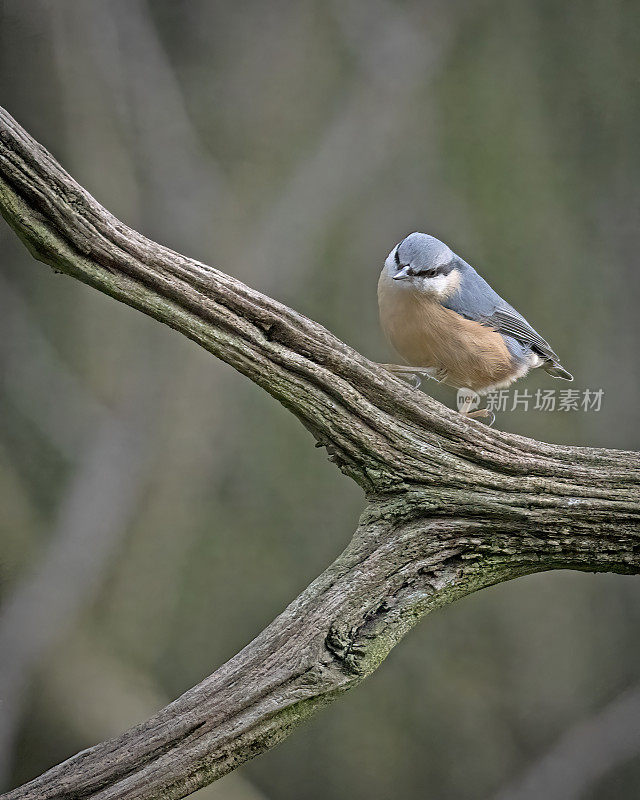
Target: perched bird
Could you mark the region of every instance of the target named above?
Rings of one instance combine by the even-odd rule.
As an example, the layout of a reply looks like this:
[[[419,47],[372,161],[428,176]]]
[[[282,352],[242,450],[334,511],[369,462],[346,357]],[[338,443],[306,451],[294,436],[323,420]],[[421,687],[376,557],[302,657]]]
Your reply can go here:
[[[493,390],[506,387],[535,367],[541,367],[554,377],[573,380],[572,375],[563,368],[558,357],[548,344],[515,309],[496,293],[476,271],[445,244],[433,236],[416,232],[403,239],[387,257],[378,282],[378,299],[381,325],[392,345],[408,365],[384,365],[395,374],[427,375],[456,388],[468,388],[481,395]],[[486,416],[486,408],[472,414]],[[462,408],[462,413],[470,413],[468,408]]]

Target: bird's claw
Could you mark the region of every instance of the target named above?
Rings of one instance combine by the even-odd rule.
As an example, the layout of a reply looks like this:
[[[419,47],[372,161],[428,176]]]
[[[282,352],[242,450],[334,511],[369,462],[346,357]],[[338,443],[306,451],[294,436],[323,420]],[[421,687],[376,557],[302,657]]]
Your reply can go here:
[[[487,408],[483,408],[468,412],[463,412],[466,417],[477,419],[488,420],[484,423],[489,427],[492,427],[495,422],[496,417],[493,411]]]
[[[446,370],[437,369],[426,375],[430,378],[434,380],[439,383],[444,382],[447,376]]]
[[[401,365],[385,364],[380,365],[403,383],[413,389],[419,389],[424,378],[434,377],[426,367],[422,369]]]

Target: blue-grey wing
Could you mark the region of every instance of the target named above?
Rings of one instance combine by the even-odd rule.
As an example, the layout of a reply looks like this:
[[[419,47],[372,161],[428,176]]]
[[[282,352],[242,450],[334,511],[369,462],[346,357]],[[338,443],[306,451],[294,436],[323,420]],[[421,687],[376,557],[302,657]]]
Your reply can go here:
[[[477,321],[482,321],[492,316],[496,309],[508,305],[473,268],[461,259],[456,258],[456,267],[461,273],[460,287],[444,301],[444,305],[464,317]]]
[[[525,318],[492,289],[489,285],[471,266],[460,260],[461,282],[460,288],[444,301],[444,305],[462,316],[492,327],[506,337],[510,337],[523,346],[532,350],[553,366],[560,367],[559,359],[546,340],[529,324]]]

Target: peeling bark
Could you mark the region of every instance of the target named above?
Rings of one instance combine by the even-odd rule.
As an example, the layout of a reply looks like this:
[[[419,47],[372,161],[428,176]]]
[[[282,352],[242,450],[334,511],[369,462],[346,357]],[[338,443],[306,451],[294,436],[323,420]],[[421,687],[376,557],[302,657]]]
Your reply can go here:
[[[363,487],[367,502],[358,529],[344,552],[279,617],[229,662],[147,721],[117,737],[82,752],[5,796],[5,800],[60,798],[179,798],[193,792],[281,741],[302,720],[370,675],[407,631],[427,613],[486,586],[537,571],[559,568],[640,573],[640,471],[636,452],[551,445],[487,428],[408,388],[314,322],[219,271],[171,251],[133,231],[102,208],[6,112],[0,109],[0,212],[36,258],[173,327],[256,382],[296,415],[342,471]]]

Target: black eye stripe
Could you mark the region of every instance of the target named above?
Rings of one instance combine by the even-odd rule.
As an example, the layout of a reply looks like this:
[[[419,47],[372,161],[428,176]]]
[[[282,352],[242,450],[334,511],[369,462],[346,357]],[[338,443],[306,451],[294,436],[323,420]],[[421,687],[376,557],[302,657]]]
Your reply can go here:
[[[399,247],[396,248],[394,259],[395,258],[396,265],[400,265],[399,251]]]
[[[455,268],[455,264],[452,262],[429,268],[427,267],[417,268],[416,274],[426,277],[432,277],[442,275],[447,276]]]

